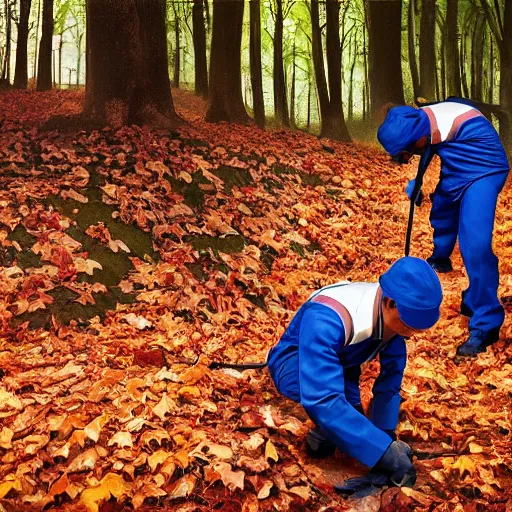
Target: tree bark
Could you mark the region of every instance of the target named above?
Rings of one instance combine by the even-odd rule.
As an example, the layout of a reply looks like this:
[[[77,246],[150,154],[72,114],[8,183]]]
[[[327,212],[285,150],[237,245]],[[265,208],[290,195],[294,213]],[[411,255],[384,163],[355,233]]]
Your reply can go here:
[[[28,68],[27,53],[28,33],[29,29],[28,27],[31,4],[31,0],[20,0],[20,16],[18,28],[18,34],[16,54],[15,76],[14,81],[14,88],[19,89],[26,89],[28,85]]]
[[[250,0],[250,65],[253,100],[254,119],[258,127],[262,129],[265,127],[265,121],[264,100],[262,80],[261,49],[261,23],[260,0]]]
[[[288,113],[286,85],[284,73],[283,52],[283,11],[282,0],[276,0],[277,6],[275,24],[275,31],[273,43],[273,76],[274,98],[274,108],[276,120],[280,125],[289,126],[289,117]]]
[[[52,47],[53,25],[53,0],[44,0],[43,4],[42,25],[42,34],[40,43],[38,64],[37,83],[37,90],[40,91],[52,90]]]
[[[206,40],[203,0],[194,0],[192,11],[193,29],[194,60],[195,66],[195,93],[205,98],[208,96],[208,82],[207,63]]]
[[[178,12],[176,5],[175,0],[172,3],[174,15],[174,24],[175,46],[174,58],[173,77],[173,86],[179,88],[180,79],[179,81],[181,63],[180,62],[180,22]]]
[[[489,44],[490,48],[489,63],[489,82],[488,97],[488,101],[491,105],[494,101],[494,74],[495,76],[494,69],[494,44],[493,37],[492,33],[489,33]]]
[[[295,106],[296,102],[295,103],[296,85],[296,43],[294,39],[292,54],[292,74],[291,79],[290,102],[290,125],[292,129],[296,129],[296,110]]]
[[[420,88],[416,50],[416,17],[415,0],[409,0],[408,17],[408,53],[411,75],[412,79],[414,99],[418,98],[420,95]]]
[[[320,136],[351,143],[351,140],[344,120],[341,96],[341,50],[339,30],[339,13],[340,5],[339,0],[327,0],[326,5],[327,32],[326,38],[329,87],[326,80],[319,16],[319,0],[311,0],[312,37],[312,50],[318,98],[320,105],[321,129]]]
[[[369,76],[372,113],[376,113],[388,103],[405,104],[401,63],[401,14],[402,4],[401,0],[369,0],[368,18],[369,32]]]
[[[435,98],[436,63],[435,46],[435,33],[436,11],[435,4],[436,0],[422,0],[422,9],[420,25],[420,95],[425,98],[431,100]]]
[[[58,52],[59,57],[59,61],[58,80],[59,88],[61,88],[62,84],[62,59],[63,39],[63,33],[60,34],[60,36]]]
[[[38,48],[39,46],[38,43],[39,43],[38,39],[40,23],[41,7],[41,0],[38,0],[37,13],[37,18],[35,36],[35,51],[33,67],[33,77],[35,82],[37,75]]]
[[[448,96],[461,96],[462,92],[461,87],[461,77],[459,59],[458,32],[458,0],[447,0],[446,23],[445,46],[447,85],[447,90]]]
[[[241,87],[241,43],[243,23],[244,0],[214,0],[213,7],[213,21],[210,69],[209,104],[205,119],[211,122],[225,121],[239,123],[245,123],[250,120],[243,102]]]
[[[472,97],[480,101],[483,101],[483,79],[484,57],[485,17],[478,16],[475,22],[475,26],[473,35],[472,52],[472,58],[474,65],[474,72],[472,75]]]
[[[179,119],[175,112],[172,99],[167,63],[167,45],[165,21],[166,7],[165,0],[87,0],[86,8],[87,34],[87,71],[85,109],[84,114],[86,119],[95,124],[116,128],[128,124],[150,124],[157,127],[166,128],[173,127]]]

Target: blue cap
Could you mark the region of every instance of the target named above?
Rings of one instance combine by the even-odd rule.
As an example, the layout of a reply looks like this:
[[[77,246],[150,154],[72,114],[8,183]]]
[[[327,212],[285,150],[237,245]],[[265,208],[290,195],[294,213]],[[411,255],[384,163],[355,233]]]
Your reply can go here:
[[[394,156],[407,149],[411,148],[414,143],[426,135],[430,134],[430,123],[427,114],[421,109],[416,109],[410,106],[398,106],[390,109],[384,121],[378,129],[377,137],[379,141],[384,148],[390,155]]]
[[[442,300],[442,288],[437,274],[425,260],[408,256],[398,260],[380,277],[379,282],[385,296],[395,301],[400,318],[407,326],[416,329],[427,329],[435,325],[440,316],[440,307]]]

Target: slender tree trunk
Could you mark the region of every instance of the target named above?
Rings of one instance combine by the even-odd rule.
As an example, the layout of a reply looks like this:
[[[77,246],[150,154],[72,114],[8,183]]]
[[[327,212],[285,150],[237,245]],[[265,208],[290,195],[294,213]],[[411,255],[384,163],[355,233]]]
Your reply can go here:
[[[38,40],[39,34],[40,21],[41,9],[41,0],[38,0],[37,13],[37,18],[35,36],[35,50],[33,66],[33,76],[35,82],[37,75],[38,50],[39,44]]]
[[[409,0],[408,15],[408,54],[413,87],[414,99],[416,100],[420,95],[420,89],[418,67],[416,53],[416,19],[415,0]]]
[[[283,13],[282,0],[277,0],[277,8],[276,15],[273,54],[273,73],[274,95],[274,107],[276,120],[281,125],[290,126],[288,112],[286,84],[284,74],[283,51]]]
[[[290,103],[290,126],[294,129],[296,129],[296,123],[295,116],[296,118],[295,107],[295,102],[296,84],[295,86],[296,78],[296,44],[294,39],[292,54],[292,75],[291,80]]]
[[[483,101],[483,82],[484,54],[485,18],[482,16],[476,16],[475,25],[473,36],[472,49],[472,61],[474,65],[474,71],[472,74],[472,97],[477,100]]]
[[[432,100],[435,96],[436,63],[435,44],[435,31],[436,11],[435,4],[436,0],[422,0],[422,9],[420,25],[420,92],[421,96],[427,99]]]
[[[446,23],[445,50],[447,74],[447,82],[448,96],[461,96],[462,92],[461,85],[461,76],[458,41],[458,0],[447,0]]]
[[[440,81],[441,87],[440,91],[441,97],[437,99],[443,100],[447,97],[446,92],[446,73],[445,44],[445,40],[443,37],[441,41],[439,60],[440,58]]]
[[[466,33],[465,29],[462,33],[461,41],[460,62],[461,81],[462,93],[465,97],[469,98],[470,94],[468,85],[466,69]]]
[[[204,15],[203,4],[203,0],[194,0],[192,11],[193,29],[193,36],[195,72],[195,93],[205,98],[206,99],[208,95],[207,53],[206,50],[206,35]]]
[[[212,122],[225,121],[239,123],[245,123],[249,121],[249,117],[244,107],[241,88],[241,43],[243,23],[244,0],[227,1],[221,0],[213,0],[213,24],[211,50],[209,95],[209,103],[206,120]]]
[[[402,4],[401,0],[370,0],[368,8],[369,42],[369,77],[371,97],[371,108],[373,113],[377,112],[387,103],[405,104],[404,96],[401,61],[401,12]]]
[[[40,44],[38,61],[37,84],[37,90],[40,91],[52,90],[52,47],[53,25],[53,0],[44,0],[43,3],[42,26],[42,34]]]
[[[493,105],[494,101],[494,47],[493,36],[491,32],[489,35],[490,54],[489,59],[489,97],[488,102]]]
[[[308,92],[307,111],[307,128],[308,132],[310,130],[311,122],[311,89],[312,89],[311,85],[311,81],[312,80],[308,79]]]
[[[81,62],[82,52],[82,47],[83,33],[81,33],[78,38],[77,51],[76,78],[76,86],[78,87],[80,83]]]
[[[59,88],[61,88],[62,84],[62,59],[63,39],[63,33],[60,34],[60,36],[58,52],[59,57],[59,61],[58,80]]]
[[[175,19],[174,27],[175,43],[174,63],[173,76],[173,83],[174,87],[179,87],[180,81],[180,69],[181,65],[180,58],[180,22],[177,8],[174,0],[173,1],[173,7]]]
[[[18,89],[26,89],[28,85],[28,65],[27,54],[28,32],[28,26],[31,4],[31,0],[20,0],[20,16],[18,28],[18,34],[16,56],[15,76],[14,81],[14,87]]]
[[[11,11],[11,5],[9,0],[5,0],[4,2],[6,17],[6,48],[4,57],[4,61],[2,73],[2,81],[10,83],[10,69],[11,47],[12,28]]]
[[[157,127],[172,128],[179,120],[173,105],[167,63],[167,42],[165,21],[166,11],[166,0],[87,0],[86,8],[87,34],[87,73],[85,107],[85,118],[95,124],[117,128],[126,124],[150,124]]]
[[[370,106],[369,78],[368,69],[368,55],[367,40],[366,36],[367,32],[366,7],[365,9],[365,23],[363,27],[363,54],[364,74],[363,97],[363,119],[369,118]]]
[[[258,127],[262,129],[265,127],[265,119],[264,100],[262,80],[261,49],[261,23],[260,0],[250,0],[250,65],[253,100],[254,119]]]
[[[354,117],[354,107],[353,94],[354,86],[353,88],[354,80],[354,73],[356,64],[357,52],[357,41],[355,37],[353,39],[354,45],[352,53],[352,61],[350,67],[350,74],[348,102],[348,117],[351,121]]]

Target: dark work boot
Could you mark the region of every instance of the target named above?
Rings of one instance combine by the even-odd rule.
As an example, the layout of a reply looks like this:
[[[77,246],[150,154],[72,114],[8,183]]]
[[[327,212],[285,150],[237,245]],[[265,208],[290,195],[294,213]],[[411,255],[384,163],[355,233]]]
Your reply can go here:
[[[308,455],[313,458],[325,458],[330,456],[334,454],[336,447],[334,443],[325,438],[321,429],[317,427],[309,432],[306,438],[306,450]]]
[[[430,257],[426,260],[434,270],[439,273],[447,273],[453,270],[452,264],[450,258],[436,258]]]
[[[462,296],[460,308],[460,313],[465,316],[469,318],[471,318],[474,314],[472,309],[464,303],[465,295],[466,297],[467,290],[463,290],[461,296]]]
[[[487,332],[476,330],[470,331],[470,336],[468,340],[457,348],[457,355],[462,356],[473,356],[485,352],[487,347],[491,345],[499,339],[499,328],[497,329],[493,329]]]

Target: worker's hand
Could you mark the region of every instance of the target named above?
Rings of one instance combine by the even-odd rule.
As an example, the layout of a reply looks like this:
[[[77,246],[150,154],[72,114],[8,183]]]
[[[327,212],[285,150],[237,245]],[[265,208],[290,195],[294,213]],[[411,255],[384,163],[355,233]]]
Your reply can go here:
[[[346,498],[350,497],[355,498],[361,498],[372,495],[380,491],[383,486],[388,485],[388,475],[381,471],[376,471],[372,470],[365,476],[348,479],[341,485],[333,486],[336,492]]]
[[[401,441],[393,441],[381,458],[374,467],[372,471],[382,471],[388,475],[391,484],[401,487],[401,486],[412,487],[416,479],[416,473],[411,460],[411,449],[407,444]]]
[[[414,190],[415,184],[416,179],[411,179],[406,187],[405,191],[409,199],[412,199],[412,195]],[[416,199],[415,204],[416,206],[420,207],[423,201],[423,194],[421,190],[420,190]]]

